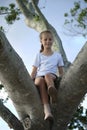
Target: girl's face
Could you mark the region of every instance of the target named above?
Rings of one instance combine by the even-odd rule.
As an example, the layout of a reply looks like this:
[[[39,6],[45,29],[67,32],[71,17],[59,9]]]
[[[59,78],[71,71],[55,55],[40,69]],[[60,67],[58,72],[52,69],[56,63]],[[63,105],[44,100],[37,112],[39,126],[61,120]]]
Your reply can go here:
[[[50,49],[53,43],[53,36],[49,33],[46,33],[42,34],[41,40],[41,44],[43,44],[44,49]]]

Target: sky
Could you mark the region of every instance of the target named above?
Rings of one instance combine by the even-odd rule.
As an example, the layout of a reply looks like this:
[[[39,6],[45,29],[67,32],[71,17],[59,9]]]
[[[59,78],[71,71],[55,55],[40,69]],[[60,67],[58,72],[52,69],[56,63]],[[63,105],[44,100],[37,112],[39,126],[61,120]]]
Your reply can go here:
[[[58,34],[61,39],[65,52],[67,57],[70,62],[73,62],[75,58],[86,41],[86,39],[81,36],[75,36],[77,37],[72,36],[72,37],[69,36],[64,34],[64,28],[63,30],[64,20],[64,14],[65,12],[69,12],[70,8],[73,7],[73,1],[67,0],[60,0],[62,1],[55,0],[51,0],[50,2],[47,0],[41,0],[40,5],[41,10],[49,22],[56,30]],[[31,72],[33,62],[35,55],[40,49],[39,33],[35,31],[36,30],[30,28],[26,26],[25,21],[25,20],[24,16],[21,16],[21,20],[17,21],[12,25],[11,26],[7,25],[3,18],[3,16],[0,16],[0,25],[2,25],[5,27],[6,31],[6,35],[9,41],[12,46],[16,51],[22,59],[29,73]],[[9,130],[9,128],[5,122],[0,118],[0,130]],[[3,5],[7,5],[10,1],[10,0],[0,0],[0,6]],[[15,111],[12,107],[11,109],[11,101],[9,101],[8,104],[4,104],[9,108],[10,107],[11,111],[15,113]],[[15,0],[11,0],[11,1],[12,2],[16,1]],[[42,7],[46,6],[45,7],[45,8]]]

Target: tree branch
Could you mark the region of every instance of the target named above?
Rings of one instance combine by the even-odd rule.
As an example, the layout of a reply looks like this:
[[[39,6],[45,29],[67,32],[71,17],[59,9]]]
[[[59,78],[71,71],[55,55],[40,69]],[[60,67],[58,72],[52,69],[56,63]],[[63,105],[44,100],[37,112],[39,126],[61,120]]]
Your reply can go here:
[[[43,111],[42,106],[38,93],[30,76],[22,60],[15,51],[9,43],[7,39],[4,34],[0,31],[0,80],[4,86],[7,91],[9,96],[12,100],[16,109],[21,120],[25,118],[27,114],[32,120],[34,119],[41,118],[43,115]],[[42,111],[38,110],[41,109]]]
[[[39,15],[40,18],[43,19],[43,22],[48,25],[48,22],[44,16],[41,12],[38,6],[37,5],[35,0],[32,0],[32,3],[33,7],[38,15]]]
[[[67,126],[73,115],[77,109],[78,106],[83,98],[87,92],[87,77],[86,79],[87,75],[87,41],[86,43],[81,50],[73,63],[69,68],[63,77],[62,82],[61,80],[60,87],[58,93],[58,104],[57,108],[58,110],[56,116],[58,116],[58,124],[60,124],[60,127],[59,125],[58,129],[65,130],[65,125]]]
[[[22,124],[12,112],[6,107],[4,105],[0,99],[0,115],[4,121],[6,121],[10,128],[14,129],[15,130],[24,130],[23,126],[22,125]]]
[[[24,16],[29,18],[32,19],[33,17],[31,12],[27,7],[28,1],[25,5],[24,3],[26,3],[22,1],[24,0],[16,0],[16,1],[18,4],[20,8],[20,9],[24,15]]]

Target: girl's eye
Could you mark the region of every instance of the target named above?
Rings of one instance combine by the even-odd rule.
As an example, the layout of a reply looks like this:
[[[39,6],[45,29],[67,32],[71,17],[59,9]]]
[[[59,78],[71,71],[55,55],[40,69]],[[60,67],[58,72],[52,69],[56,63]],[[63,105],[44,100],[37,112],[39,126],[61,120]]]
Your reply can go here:
[[[47,41],[47,39],[44,39],[44,41]]]
[[[48,41],[46,40],[52,41],[51,37],[50,39],[44,39],[44,41]]]

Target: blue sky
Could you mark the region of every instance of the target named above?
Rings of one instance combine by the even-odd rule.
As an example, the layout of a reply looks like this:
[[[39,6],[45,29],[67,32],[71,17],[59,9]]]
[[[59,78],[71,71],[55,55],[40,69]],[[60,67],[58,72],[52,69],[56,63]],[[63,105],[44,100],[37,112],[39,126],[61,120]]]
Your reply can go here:
[[[51,0],[50,2],[47,0],[41,0],[40,4],[40,8],[42,8],[42,11],[49,22],[52,26],[56,28],[56,30],[62,41],[63,46],[66,54],[69,61],[73,62],[78,53],[86,41],[87,40],[80,36],[72,37],[65,35],[63,31],[64,31],[63,27],[64,21],[64,14],[65,12],[69,12],[69,10],[73,5],[73,1],[69,0],[60,0],[62,1],[55,0]],[[34,30],[26,26],[25,22],[24,21],[24,16],[21,16],[21,20],[16,22],[11,26],[6,25],[5,20],[4,22],[3,17],[0,16],[0,25],[1,23],[4,27],[5,26],[7,33],[6,31],[6,35],[10,43],[22,59],[23,60],[26,67],[30,74],[32,66],[32,65],[34,58],[35,54],[39,51],[40,47],[39,37],[39,33],[38,33]],[[5,123],[0,119],[0,130],[9,130],[9,129]],[[7,5],[10,0],[0,0],[0,5]],[[9,102],[8,107],[9,107],[11,102]],[[14,0],[11,0],[11,2],[14,2]],[[45,6],[45,8],[42,7]],[[12,111],[14,111],[13,108]]]

